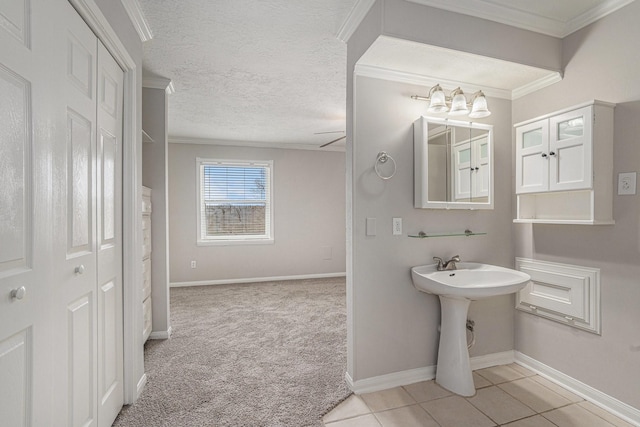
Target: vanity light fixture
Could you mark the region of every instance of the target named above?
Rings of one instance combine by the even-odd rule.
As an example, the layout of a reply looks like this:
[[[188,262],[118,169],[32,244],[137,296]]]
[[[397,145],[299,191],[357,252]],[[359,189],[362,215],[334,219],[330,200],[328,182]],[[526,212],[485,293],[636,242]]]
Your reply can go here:
[[[448,112],[449,115],[454,116],[468,115],[471,118],[481,118],[489,116],[491,113],[488,108],[486,97],[483,92],[479,90],[473,94],[469,103],[464,93],[460,87],[452,91],[448,98],[440,85],[438,83],[430,89],[427,97],[415,95],[411,96],[412,99],[429,101],[429,106],[427,110],[430,113],[443,113]]]

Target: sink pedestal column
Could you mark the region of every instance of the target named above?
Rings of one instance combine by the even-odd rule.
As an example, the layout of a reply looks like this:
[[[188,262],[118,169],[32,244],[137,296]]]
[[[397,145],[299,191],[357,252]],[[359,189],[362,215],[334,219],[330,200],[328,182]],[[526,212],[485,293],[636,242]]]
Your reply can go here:
[[[472,396],[476,393],[470,363],[466,335],[466,323],[468,310],[471,300],[463,298],[458,299],[440,295],[441,313],[441,329],[436,374],[436,382],[446,389],[462,396]]]

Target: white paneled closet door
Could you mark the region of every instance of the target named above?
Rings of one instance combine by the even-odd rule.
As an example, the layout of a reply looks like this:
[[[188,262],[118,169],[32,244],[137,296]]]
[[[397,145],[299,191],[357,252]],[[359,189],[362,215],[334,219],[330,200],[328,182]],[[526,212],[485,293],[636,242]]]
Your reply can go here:
[[[99,426],[110,426],[121,409],[123,402],[123,330],[122,253],[122,131],[123,109],[123,72],[100,41],[98,42],[97,115],[97,262],[98,318],[98,405]]]
[[[33,5],[27,0],[1,0],[0,5],[0,424],[10,426],[43,426],[51,424],[52,365],[51,358],[53,326],[50,321],[50,300],[54,285],[50,253],[52,248],[51,231],[52,226],[51,163],[50,141],[53,133],[49,120],[49,106],[55,94],[46,74],[49,64],[49,38],[41,36],[56,25],[49,20],[53,7],[48,1]]]
[[[58,282],[53,299],[53,323],[55,327],[54,362],[54,425],[75,426],[110,426],[123,404],[121,229],[121,155],[123,73],[89,28],[67,1],[55,0],[58,5],[57,21],[59,30],[52,71],[61,90],[55,109],[55,120],[60,131],[54,143],[54,255]]]

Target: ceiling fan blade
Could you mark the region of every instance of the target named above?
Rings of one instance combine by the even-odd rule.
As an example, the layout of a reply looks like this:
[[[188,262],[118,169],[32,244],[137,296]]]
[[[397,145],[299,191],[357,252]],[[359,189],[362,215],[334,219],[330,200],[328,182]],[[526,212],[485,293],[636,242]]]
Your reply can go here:
[[[346,139],[346,135],[341,137],[340,137],[322,145],[319,147],[321,148],[325,147],[339,141],[343,139]]]

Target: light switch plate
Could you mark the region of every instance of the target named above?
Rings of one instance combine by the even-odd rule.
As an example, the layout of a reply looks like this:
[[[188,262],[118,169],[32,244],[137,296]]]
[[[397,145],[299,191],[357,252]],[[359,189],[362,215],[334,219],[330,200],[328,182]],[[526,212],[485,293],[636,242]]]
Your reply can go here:
[[[366,236],[376,236],[377,233],[376,228],[376,218],[366,218]]]
[[[618,195],[636,195],[636,172],[629,172],[627,173],[618,173]]]

